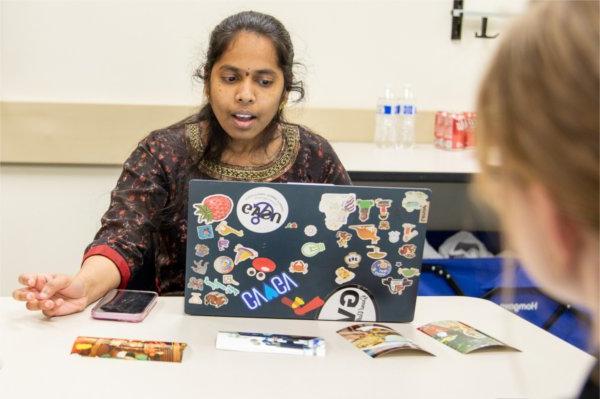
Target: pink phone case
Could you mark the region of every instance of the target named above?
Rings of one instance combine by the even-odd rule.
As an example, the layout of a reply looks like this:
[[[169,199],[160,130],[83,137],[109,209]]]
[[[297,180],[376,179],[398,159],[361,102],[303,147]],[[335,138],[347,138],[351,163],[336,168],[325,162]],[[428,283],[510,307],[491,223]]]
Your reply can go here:
[[[157,301],[158,295],[157,293],[150,291],[122,290],[124,289],[114,289],[110,291],[102,298],[98,302],[92,309],[91,314],[93,318],[98,319],[132,322],[141,322],[155,305]],[[117,295],[130,296],[132,298],[135,296],[150,296],[151,298],[145,306],[142,311],[134,313],[120,312],[113,312],[102,309],[102,307],[114,299]]]

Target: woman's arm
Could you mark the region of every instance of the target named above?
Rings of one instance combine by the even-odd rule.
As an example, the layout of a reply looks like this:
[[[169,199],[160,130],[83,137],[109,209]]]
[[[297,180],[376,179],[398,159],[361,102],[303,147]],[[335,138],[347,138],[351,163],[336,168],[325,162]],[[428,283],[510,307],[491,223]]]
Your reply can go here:
[[[172,143],[165,140],[165,135],[153,133],[141,142],[124,164],[122,173],[111,195],[110,206],[102,218],[102,225],[94,240],[86,249],[82,265],[78,273],[73,276],[58,274],[24,274],[19,277],[19,282],[25,286],[13,292],[13,298],[25,302],[28,310],[41,310],[48,316],[62,315],[81,311],[113,288],[119,287],[124,288],[132,277],[151,274],[154,270],[144,270],[143,261],[153,249],[152,239],[160,224],[160,216],[168,200],[170,186],[167,176],[176,163],[168,164],[160,161],[167,156],[172,160]]]
[[[122,173],[111,195],[111,200],[109,208],[101,219],[101,227],[91,244],[86,248],[83,259],[84,265],[90,257],[100,256],[107,258],[117,270],[120,276],[119,288],[126,288],[131,280],[144,277],[155,270],[146,270],[144,260],[153,256],[148,252],[154,250],[154,236],[161,224],[161,215],[168,201],[170,188],[168,173],[173,172],[174,165],[169,163],[173,156],[173,143],[168,140],[166,134],[154,133],[141,142],[124,164]]]

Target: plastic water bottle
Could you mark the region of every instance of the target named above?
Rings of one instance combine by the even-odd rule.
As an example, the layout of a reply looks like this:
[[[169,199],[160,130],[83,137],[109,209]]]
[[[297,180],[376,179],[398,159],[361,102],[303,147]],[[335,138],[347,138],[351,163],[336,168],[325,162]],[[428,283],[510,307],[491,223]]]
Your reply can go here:
[[[375,124],[375,132],[374,141],[377,146],[381,148],[387,148],[394,145],[398,136],[398,127],[397,114],[398,110],[397,103],[393,90],[388,86],[385,90],[383,96],[379,97],[377,103],[377,108]]]
[[[399,97],[400,107],[400,111],[398,117],[398,139],[397,146],[403,148],[412,148],[415,143],[415,130],[416,108],[414,92],[410,84],[404,84]]]

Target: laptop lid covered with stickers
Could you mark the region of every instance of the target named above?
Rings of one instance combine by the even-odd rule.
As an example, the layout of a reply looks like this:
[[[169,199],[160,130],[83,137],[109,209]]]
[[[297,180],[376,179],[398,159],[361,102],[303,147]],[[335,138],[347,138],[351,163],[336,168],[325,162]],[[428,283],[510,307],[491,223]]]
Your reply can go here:
[[[357,321],[410,322],[414,315],[422,255],[431,197],[430,190],[419,188],[337,186],[312,184],[228,182],[191,180],[189,190],[185,293],[185,312],[193,315]]]

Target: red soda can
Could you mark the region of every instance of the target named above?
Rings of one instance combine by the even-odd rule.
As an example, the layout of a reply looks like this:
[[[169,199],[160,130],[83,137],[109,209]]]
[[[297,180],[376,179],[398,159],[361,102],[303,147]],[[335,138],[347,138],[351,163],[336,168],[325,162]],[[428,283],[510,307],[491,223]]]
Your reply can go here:
[[[465,148],[470,148],[475,146],[475,130],[476,116],[476,112],[466,112],[464,113],[467,124],[467,128],[465,134]]]
[[[464,149],[465,143],[465,133],[467,126],[465,118],[464,113],[452,113],[450,116],[450,124],[449,129],[445,130],[444,141],[444,148],[447,150],[455,150]]]
[[[437,148],[444,148],[444,140],[445,132],[448,121],[448,112],[444,111],[437,111],[435,115],[434,134],[434,146]]]

